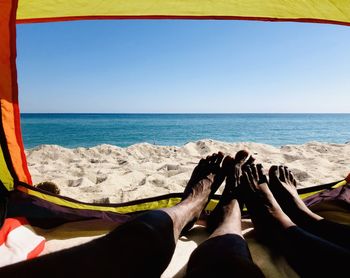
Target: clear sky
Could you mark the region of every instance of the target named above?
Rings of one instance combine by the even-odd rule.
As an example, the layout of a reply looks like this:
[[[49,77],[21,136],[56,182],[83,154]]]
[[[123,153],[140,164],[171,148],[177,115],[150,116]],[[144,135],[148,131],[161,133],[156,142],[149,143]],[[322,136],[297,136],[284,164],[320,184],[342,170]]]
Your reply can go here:
[[[105,21],[101,20],[17,25],[18,72],[21,112],[156,112],[164,113],[185,112],[220,112],[224,113],[257,112],[350,112],[350,27],[320,24],[255,22],[247,21],[142,21]]]

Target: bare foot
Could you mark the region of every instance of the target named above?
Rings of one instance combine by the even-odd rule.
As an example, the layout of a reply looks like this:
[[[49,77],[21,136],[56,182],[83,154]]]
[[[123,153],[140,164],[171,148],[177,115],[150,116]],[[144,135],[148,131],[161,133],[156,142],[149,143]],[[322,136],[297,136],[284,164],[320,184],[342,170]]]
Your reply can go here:
[[[224,156],[223,153],[219,152],[220,153],[215,153],[210,156],[209,157],[208,155],[206,159],[201,159],[198,164],[194,169],[184,191],[184,193],[183,200],[187,198],[192,192],[194,187],[196,187],[196,184],[203,179],[204,179],[210,174],[217,174],[220,170],[220,165],[222,160]]]
[[[212,211],[207,220],[207,230],[211,233],[219,227],[227,218],[228,214],[232,214],[233,207],[235,208],[233,200],[237,198],[236,193],[236,189],[238,184],[238,180],[241,173],[241,166],[250,161],[254,160],[251,156],[248,160],[249,152],[242,150],[236,153],[235,158],[233,158],[230,156],[225,157],[222,166],[222,170],[226,177],[226,182],[224,190],[219,202],[213,211]],[[239,220],[240,218],[240,212],[239,214]]]
[[[296,187],[297,183],[291,171],[289,171],[287,167],[281,166],[272,166],[269,171],[269,186],[273,194],[281,207],[286,214],[298,225],[302,226],[309,221],[316,221],[324,219],[311,211],[305,204],[299,196]]]
[[[195,209],[193,209],[193,216],[192,220],[188,223],[186,225],[182,231],[182,234],[186,232],[193,227],[193,226],[198,219],[200,214],[207,204],[210,198],[215,192],[224,180],[225,176],[224,176],[220,165],[224,157],[223,153],[219,152],[207,157],[206,159],[201,159],[199,163],[195,168],[187,185],[184,191],[184,196],[180,204],[188,204],[193,202],[197,204]]]
[[[267,179],[263,172],[261,163],[256,166],[254,165],[247,166],[244,170],[240,180],[239,191],[243,200],[247,207],[259,239],[266,241],[274,241],[275,236],[282,230],[295,225],[289,217],[282,210],[269,188]]]

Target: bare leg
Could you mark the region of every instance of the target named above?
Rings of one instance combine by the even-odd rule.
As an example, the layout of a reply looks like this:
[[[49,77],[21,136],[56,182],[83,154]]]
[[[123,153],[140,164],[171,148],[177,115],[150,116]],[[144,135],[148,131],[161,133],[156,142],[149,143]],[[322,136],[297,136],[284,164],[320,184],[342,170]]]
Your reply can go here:
[[[213,232],[218,226],[223,224],[226,213],[231,212],[232,211],[231,206],[234,204],[230,204],[236,197],[236,191],[238,184],[238,179],[241,174],[241,167],[253,163],[254,159],[253,157],[249,157],[248,151],[240,150],[235,156],[235,158],[228,156],[225,158],[222,164],[222,170],[226,176],[226,184],[220,201],[215,208],[211,213],[207,220],[207,229],[209,233],[213,233]],[[236,230],[241,230],[240,226]],[[241,216],[239,213],[239,220]],[[238,224],[240,225],[240,220]],[[226,223],[223,227],[227,225]]]
[[[205,178],[200,181],[194,186],[192,191],[182,202],[175,206],[170,208],[160,209],[169,215],[173,222],[173,226],[174,238],[176,242],[182,231],[186,225],[194,219],[197,219],[207,203],[211,190],[211,186],[214,179],[214,175],[210,174]]]
[[[247,206],[256,230],[261,239],[271,244],[282,251],[289,263],[301,277],[314,277],[337,276],[347,271],[347,263],[350,258],[350,252],[343,248],[306,231],[297,226],[282,210],[268,186],[267,180],[262,171],[262,166],[258,164],[258,167],[252,166],[247,168],[241,180],[240,188],[242,189],[242,195]]]
[[[247,207],[256,231],[257,233],[257,238],[262,241],[274,245],[276,237],[278,237],[281,231],[295,225],[292,221],[283,211],[273,196],[268,186],[268,182],[266,176],[263,174],[262,165],[254,166],[256,165],[246,166],[240,179],[239,191],[240,197]]]
[[[318,221],[323,219],[322,217],[312,212],[305,204],[301,199],[298,194],[296,187],[296,181],[291,171],[289,171],[287,167],[279,166],[272,166],[269,171],[269,184],[271,191],[282,208],[285,213],[299,226],[304,226],[302,225],[310,221]]]
[[[107,235],[86,244],[54,253],[31,260],[8,266],[0,269],[0,277],[44,276],[57,277],[87,276],[92,277],[110,276],[123,277],[159,277],[169,263],[175,249],[175,245],[182,229],[191,220],[198,217],[208,200],[213,188],[214,175],[220,167],[222,156],[216,154],[202,160],[195,169],[188,185],[185,190],[185,197],[182,202],[172,208],[151,211],[137,217],[133,220],[120,226]]]
[[[269,186],[273,194],[285,213],[292,219],[292,221],[305,230],[329,241],[344,247],[350,250],[350,226],[337,223],[327,220],[313,212],[308,208],[299,196],[296,187],[296,181],[291,171],[289,171],[287,167],[279,166],[272,166],[269,171],[270,182]]]
[[[224,154],[220,152],[207,157],[206,159],[202,159],[199,163],[195,168],[187,185],[184,192],[184,196],[182,202],[188,203],[187,198],[194,199],[190,196],[193,192],[193,189],[197,184],[199,182],[205,178],[211,173],[215,174],[215,176],[211,183],[210,188],[211,186],[209,197],[208,195],[207,200],[203,207],[200,203],[201,208],[201,212],[204,209],[210,200],[210,199],[221,185],[225,178],[225,174],[220,165],[223,158]],[[183,228],[179,234],[184,234],[192,228],[200,216],[200,212],[192,218]]]
[[[253,262],[247,245],[243,237],[241,229],[241,212],[239,202],[237,201],[235,192],[236,184],[234,174],[232,179],[226,179],[226,184],[224,192],[216,208],[215,213],[210,219],[217,218],[216,220],[211,220],[211,229],[215,229],[209,239],[202,243],[192,254],[188,264],[187,273],[187,277],[264,277],[261,271]]]
[[[221,199],[213,211],[208,218],[207,223],[207,230],[211,233],[210,238],[227,234],[235,234],[243,238],[241,227],[241,212],[240,205],[237,199],[237,194],[238,180],[241,173],[241,167],[247,163],[251,163],[255,160],[251,157],[247,160],[249,154],[245,151],[239,151],[234,158],[227,156],[223,162],[222,168],[226,175],[226,184]]]
[[[237,199],[232,199],[232,200],[222,207],[223,220],[213,232],[210,236],[209,238],[213,238],[219,236],[227,234],[235,234],[243,238],[241,226],[241,211],[239,203]]]

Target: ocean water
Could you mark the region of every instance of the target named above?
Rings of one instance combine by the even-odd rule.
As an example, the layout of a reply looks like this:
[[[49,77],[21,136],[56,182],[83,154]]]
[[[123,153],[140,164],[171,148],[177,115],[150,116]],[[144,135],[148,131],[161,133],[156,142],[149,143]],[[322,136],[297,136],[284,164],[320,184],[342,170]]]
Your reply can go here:
[[[89,147],[101,144],[110,144],[124,147],[137,143],[146,142],[159,145],[173,145],[180,146],[190,141],[205,139],[213,139],[228,142],[247,142],[245,141],[264,143],[279,146],[289,144],[301,144],[312,141],[336,143],[350,142],[350,114],[30,114],[22,113],[21,118],[21,124],[25,148],[31,148],[43,144],[55,144],[70,148],[79,147]]]

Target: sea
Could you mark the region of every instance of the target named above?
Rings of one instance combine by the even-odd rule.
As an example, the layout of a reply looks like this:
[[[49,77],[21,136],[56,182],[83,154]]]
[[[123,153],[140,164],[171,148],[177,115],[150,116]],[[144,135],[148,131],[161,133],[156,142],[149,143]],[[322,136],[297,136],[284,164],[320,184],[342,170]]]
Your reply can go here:
[[[82,114],[72,113],[21,113],[21,127],[25,148],[32,148],[44,144],[54,144],[70,148],[83,147],[90,147],[102,144],[109,144],[124,147],[145,142],[156,145],[175,146],[180,146],[192,141],[211,139],[227,142],[255,142],[268,144],[276,146],[295,144],[301,144],[313,141],[342,144],[350,141],[350,114],[208,114],[92,114],[86,113]]]

